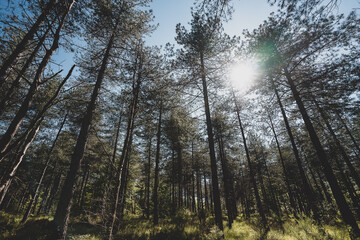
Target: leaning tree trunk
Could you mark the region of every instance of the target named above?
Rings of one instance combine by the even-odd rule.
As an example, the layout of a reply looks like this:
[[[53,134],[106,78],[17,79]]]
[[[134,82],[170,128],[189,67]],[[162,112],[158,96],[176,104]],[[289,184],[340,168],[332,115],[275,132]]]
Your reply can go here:
[[[268,115],[269,118],[272,131],[273,132],[277,147],[279,155],[280,161],[283,171],[283,175],[286,187],[288,192],[290,203],[291,209],[292,207],[292,211],[295,215],[297,208],[296,207],[294,198],[290,183],[288,173],[286,169],[284,160],[280,146],[274,126],[270,115]]]
[[[210,158],[212,178],[213,198],[215,217],[215,222],[219,229],[223,231],[222,214],[220,196],[219,186],[218,179],[217,166],[215,152],[214,139],[213,132],[212,123],[209,104],[208,95],[206,76],[204,63],[204,59],[203,52],[201,52],[200,55],[201,72],[201,76],[203,88],[203,93],[205,109],[206,120],[208,140],[210,154]]]
[[[58,47],[60,37],[60,33],[65,23],[66,18],[71,10],[74,0],[67,8],[59,23],[59,25],[55,32],[54,39],[51,46],[47,51],[40,64],[37,70],[33,81],[24,100],[17,113],[11,122],[8,128],[0,140],[0,157],[5,152],[16,133],[21,124],[24,119],[33,99],[34,96],[40,86],[40,82],[46,67],[49,62],[51,57]]]
[[[234,100],[239,124],[243,140],[243,142],[246,154],[246,157],[249,169],[250,179],[253,186],[257,208],[261,218],[262,224],[266,233],[268,230],[268,225],[263,206],[260,197],[257,185],[255,178],[255,173],[251,161],[248,147],[247,146],[246,139],[240,116],[240,111],[237,103],[235,98],[235,94],[233,93]]]
[[[283,118],[288,135],[292,146],[292,148],[298,168],[298,169],[302,183],[301,187],[304,194],[305,194],[306,200],[310,207],[310,208],[313,212],[315,220],[320,221],[319,216],[318,209],[316,203],[315,194],[314,194],[312,189],[307,180],[298,149],[296,145],[294,137],[290,126],[288,120],[285,110],[282,103],[277,89],[274,83],[273,82],[273,86],[277,99]]]
[[[323,147],[315,130],[311,120],[306,110],[302,100],[299,93],[296,88],[295,84],[290,74],[286,68],[284,70],[287,81],[290,86],[291,91],[299,109],[308,132],[312,143],[323,168],[324,173],[330,186],[340,212],[345,223],[352,227],[352,234],[357,237],[360,237],[360,230],[357,224],[354,216],[350,209],[348,204],[343,194],[336,178],[327,157]]]
[[[6,77],[7,72],[11,67],[14,62],[21,52],[25,50],[26,46],[30,40],[32,40],[33,37],[38,30],[41,24],[45,21],[51,10],[58,1],[59,0],[50,0],[49,2],[44,9],[35,22],[23,38],[17,45],[10,55],[4,60],[2,65],[0,69],[0,87],[5,83]]]
[[[3,114],[8,104],[14,93],[16,88],[18,88],[20,81],[24,76],[26,71],[30,65],[33,61],[36,55],[43,44],[49,31],[50,31],[52,27],[54,22],[47,28],[47,29],[43,35],[39,40],[39,41],[29,57],[26,61],[24,65],[21,69],[16,78],[12,83],[10,87],[2,98],[0,102],[0,116]]]
[[[58,232],[58,239],[65,239],[67,228],[72,202],[74,192],[74,188],[77,174],[80,167],[81,162],[83,158],[86,146],[92,119],[96,104],[96,100],[98,96],[105,73],[105,72],[110,55],[111,48],[112,48],[116,33],[118,24],[116,24],[106,48],[105,52],[99,72],[97,78],[96,83],[91,96],[91,99],[87,107],[86,112],[82,121],[81,129],[77,141],[71,160],[69,172],[68,173],[62,189],[54,218],[54,222],[57,228]]]
[[[344,148],[341,144],[334,131],[328,120],[328,117],[324,111],[320,106],[314,97],[313,96],[313,101],[315,104],[319,112],[325,123],[326,127],[327,127],[329,132],[342,156],[343,160],[344,159],[347,166],[350,171],[352,177],[355,181],[355,182],[358,187],[359,190],[360,188],[360,179],[359,175],[355,169],[355,168],[351,162],[350,158],[346,152]]]
[[[32,130],[31,130],[26,138],[20,151],[20,152],[17,153],[16,158],[16,163],[12,170],[8,175],[8,176],[5,181],[1,184],[0,189],[0,195],[1,193],[0,200],[0,205],[1,205],[6,195],[10,185],[15,175],[17,170],[22,162],[23,159],[28,149],[35,138],[38,132],[42,122],[43,118],[41,118],[36,124]]]
[[[64,118],[61,124],[54,141],[47,155],[47,160],[45,164],[40,178],[37,185],[34,195],[31,199],[29,203],[26,211],[21,221],[21,223],[22,223],[26,222],[27,218],[28,218],[30,213],[33,206],[33,203],[37,200],[41,185],[45,175],[51,159],[51,155],[55,147],[57,141],[59,137],[63,127],[67,118],[68,114],[66,113]],[[36,205],[37,204],[35,204],[34,209]]]
[[[133,79],[133,97],[129,107],[129,113],[127,129],[126,135],[124,141],[122,152],[118,168],[116,182],[116,186],[115,201],[113,207],[113,211],[111,216],[110,225],[108,231],[108,239],[111,240],[113,237],[113,232],[116,220],[119,204],[122,198],[121,194],[123,191],[124,185],[126,178],[126,171],[125,171],[132,142],[132,136],[134,127],[134,123],[137,110],[138,96],[140,91],[141,81],[142,75],[141,77],[142,65],[142,53],[140,53],[139,59],[139,63],[138,62],[138,58],[136,58],[135,66],[139,64],[137,75],[136,74],[136,69],[134,70]]]

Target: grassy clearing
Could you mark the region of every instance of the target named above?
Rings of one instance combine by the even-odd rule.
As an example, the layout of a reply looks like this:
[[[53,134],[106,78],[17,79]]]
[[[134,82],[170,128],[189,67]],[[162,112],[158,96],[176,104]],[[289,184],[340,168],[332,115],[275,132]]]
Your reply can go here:
[[[197,216],[187,211],[180,211],[171,219],[161,219],[159,225],[155,226],[151,221],[135,215],[128,216],[124,218],[120,226],[119,231],[115,234],[114,238],[118,240],[157,240],[181,240],[185,239],[202,240],[213,240],[225,238],[231,240],[254,240],[261,239],[261,234],[262,230],[256,222],[245,221],[239,218],[234,222],[231,229],[228,228],[226,219],[224,219],[224,226],[225,228],[223,232],[214,226],[214,218],[209,216],[205,222],[200,223]],[[298,219],[292,218],[285,221],[282,228],[277,224],[273,223],[268,233],[264,239],[271,240],[316,240],[320,239],[325,240],[345,240],[350,239],[348,229],[339,222],[335,222],[331,225],[324,225],[320,227],[310,218],[303,217]],[[20,224],[21,215],[9,214],[0,211],[0,239],[17,240],[45,239],[52,234],[50,232],[51,227],[50,223],[50,219],[42,217],[38,218],[32,218],[25,224]],[[72,219],[69,227],[68,240],[96,240],[107,239],[103,234],[103,230],[96,219],[90,219],[87,215]]]

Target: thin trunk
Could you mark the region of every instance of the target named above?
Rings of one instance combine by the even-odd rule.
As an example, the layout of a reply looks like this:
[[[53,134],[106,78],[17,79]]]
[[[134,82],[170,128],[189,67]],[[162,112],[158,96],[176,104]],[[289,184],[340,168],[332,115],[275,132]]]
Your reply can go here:
[[[274,135],[278,151],[281,165],[282,166],[283,174],[284,179],[287,190],[289,197],[290,203],[293,213],[296,213],[296,207],[294,198],[290,183],[287,170],[286,171],[285,163],[280,146],[274,126],[270,115],[268,115],[270,122],[272,131]]]
[[[90,170],[88,166],[87,165],[85,172],[85,178],[83,182],[81,190],[79,196],[78,204],[80,209],[84,208],[83,207],[84,200],[84,196],[86,192],[86,188],[88,181],[90,173]]]
[[[297,165],[300,175],[302,192],[305,194],[306,200],[308,204],[314,215],[315,220],[319,221],[319,215],[316,203],[316,199],[312,189],[307,180],[307,179],[302,163],[297,146],[296,145],[294,137],[290,126],[288,120],[285,110],[282,103],[277,89],[275,85],[274,84],[274,89],[277,99],[283,118],[288,135],[290,140]],[[305,212],[308,213],[308,211]]]
[[[198,163],[195,172],[196,170],[196,180],[197,184],[196,182],[197,198],[197,207],[199,214],[202,207],[202,196],[201,192],[202,192],[201,182],[201,178],[199,173],[200,169],[199,171],[199,165]]]
[[[345,128],[347,133],[350,137],[353,142],[354,145],[358,152],[359,155],[360,153],[360,147],[356,140],[355,139],[353,135],[349,129],[345,121],[343,120],[338,111],[336,111],[336,113],[339,119]]]
[[[249,151],[247,146],[246,139],[245,135],[240,116],[240,111],[237,103],[235,98],[235,94],[232,95],[234,95],[234,99],[237,115],[238,120],[242,136],[244,146],[246,154],[246,157],[249,169],[250,179],[253,186],[257,208],[261,218],[262,224],[266,233],[268,230],[268,225],[261,200],[255,178],[255,174],[251,161]]]
[[[206,210],[209,210],[209,206],[208,193],[207,186],[206,175],[205,166],[203,166],[203,170],[204,186],[204,190],[205,202],[205,206]]]
[[[205,71],[204,60],[203,52],[200,53],[201,75],[202,83],[203,87],[203,91],[205,110],[207,130],[209,148],[210,154],[210,158],[212,178],[213,197],[215,216],[215,222],[219,229],[223,231],[222,214],[220,196],[219,186],[218,179],[217,166],[215,152],[214,140],[210,110],[208,96],[207,84]]]
[[[154,207],[154,220],[153,218],[154,225],[157,225],[159,220],[159,204],[158,199],[159,171],[160,151],[161,135],[161,131],[162,111],[162,102],[160,103],[159,116],[158,122],[157,141],[156,150],[155,165],[155,169],[154,176],[155,174],[154,181],[153,197]]]
[[[322,145],[314,128],[310,118],[306,110],[299,93],[296,88],[294,82],[286,68],[284,69],[287,80],[290,86],[291,91],[299,109],[308,132],[312,143],[316,151],[316,153],[320,161],[323,168],[324,173],[330,186],[338,207],[341,213],[343,219],[346,224],[352,227],[352,232],[356,237],[360,237],[360,230],[345,198],[341,190],[327,157]]]
[[[17,170],[22,162],[23,159],[28,149],[35,138],[40,128],[43,118],[41,118],[37,123],[36,125],[29,134],[26,138],[20,151],[20,152],[17,153],[16,158],[16,164],[8,175],[8,176],[5,181],[4,181],[0,187],[0,195],[1,193],[0,201],[0,205],[1,205],[12,181],[15,176]]]
[[[32,40],[34,35],[38,30],[41,24],[45,21],[51,10],[58,1],[59,0],[50,0],[49,2],[44,9],[35,22],[19,43],[17,45],[10,55],[4,60],[0,69],[0,88],[4,83],[6,78],[6,74],[7,72],[11,67],[19,55],[19,54],[25,50],[26,46],[30,40]]]
[[[22,223],[24,223],[27,219],[30,213],[33,206],[34,201],[36,201],[37,200],[41,185],[44,178],[51,159],[51,155],[55,147],[57,141],[59,137],[67,118],[68,114],[66,113],[64,118],[60,125],[60,127],[55,138],[51,147],[47,155],[47,159],[45,164],[41,175],[39,180],[33,197],[30,201],[27,209],[25,213],[21,222]],[[35,204],[34,209],[36,205],[37,204]]]
[[[133,75],[133,98],[130,104],[129,109],[129,113],[127,130],[126,135],[124,141],[122,152],[118,168],[116,181],[116,186],[115,201],[113,207],[113,213],[111,217],[111,224],[108,230],[109,233],[108,238],[110,240],[113,238],[113,232],[116,220],[118,208],[119,203],[121,203],[121,198],[120,194],[123,193],[124,183],[126,179],[126,167],[130,149],[132,140],[132,136],[134,127],[134,123],[137,109],[138,97],[140,89],[141,84],[141,80],[142,62],[141,56],[136,56],[141,58],[140,59],[138,64],[138,58],[136,58],[135,66],[139,65],[138,69],[135,69]],[[135,71],[138,70],[138,72]]]
[[[146,214],[148,220],[150,216],[150,192],[151,174],[151,154],[152,138],[150,138],[149,143],[148,156],[147,173],[146,190]]]
[[[0,103],[0,116],[2,115],[14,93],[15,89],[18,88],[20,81],[24,76],[26,71],[32,62],[41,46],[42,46],[45,39],[48,33],[51,29],[54,22],[47,28],[47,29],[43,36],[42,37],[38,42],[36,46],[22,68],[18,74],[16,78],[12,83],[10,87],[6,92]]]
[[[192,171],[191,174],[192,190],[192,212],[196,212],[196,208],[195,193],[195,170],[194,172],[195,167],[194,150],[194,144],[192,140],[191,149],[191,167]]]
[[[222,138],[221,134],[218,138],[219,152],[219,157],[220,157],[223,174],[224,189],[225,197],[225,202],[227,210],[229,228],[231,229],[233,221],[236,217],[236,212],[235,214],[236,207],[236,205],[234,209],[234,191],[233,187],[232,174],[229,168],[228,163],[225,152],[224,145]]]
[[[327,116],[314,97],[313,96],[313,101],[315,104],[321,116],[325,123],[326,127],[327,127],[329,132],[341,154],[343,159],[344,159],[347,166],[350,171],[352,177],[355,181],[355,182],[358,187],[359,190],[360,188],[360,179],[359,175],[355,169],[349,157],[344,148],[338,139],[335,133],[328,120],[328,118]]]
[[[182,193],[183,180],[182,167],[182,149],[180,144],[178,141],[177,146],[177,160],[178,166],[177,171],[178,189],[178,207],[181,208],[183,203],[182,198],[183,198]]]
[[[56,212],[54,218],[54,222],[57,228],[59,234],[58,239],[65,239],[67,228],[72,202],[74,192],[74,188],[76,177],[82,161],[86,147],[90,128],[92,119],[96,104],[97,99],[105,73],[105,72],[110,55],[110,53],[114,40],[118,23],[116,25],[108,43],[97,78],[91,97],[91,99],[87,107],[86,112],[82,121],[80,133],[78,137],[74,152],[71,159],[70,168],[63,186]]]
[[[113,171],[115,167],[115,163],[119,137],[120,133],[121,124],[122,118],[122,107],[119,114],[119,118],[116,131],[116,135],[115,140],[113,152],[112,156],[111,161],[108,166],[108,170],[109,174],[107,182],[104,193],[104,196],[102,202],[101,210],[101,214],[103,221],[106,221],[106,210],[108,201],[108,197],[111,187],[111,183],[113,179]]]
[[[25,117],[28,110],[30,106],[34,96],[40,86],[40,82],[46,67],[49,62],[51,57],[58,47],[60,37],[60,33],[64,25],[66,18],[72,7],[74,0],[73,0],[71,4],[67,7],[67,11],[63,15],[58,27],[56,30],[52,44],[52,46],[48,49],[37,70],[35,76],[26,96],[19,109],[15,116],[11,122],[8,128],[0,140],[0,156],[5,152]]]

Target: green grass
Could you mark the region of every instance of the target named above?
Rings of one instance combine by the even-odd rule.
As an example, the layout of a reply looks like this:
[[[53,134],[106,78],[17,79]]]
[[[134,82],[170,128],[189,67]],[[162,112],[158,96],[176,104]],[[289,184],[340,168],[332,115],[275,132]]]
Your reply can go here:
[[[157,240],[181,240],[185,239],[202,240],[212,240],[221,239],[238,240],[256,240],[261,238],[263,231],[258,225],[256,218],[252,218],[252,221],[248,221],[238,218],[234,222],[231,229],[227,226],[226,218],[224,218],[224,231],[220,231],[214,224],[214,218],[210,215],[205,222],[200,223],[196,215],[188,211],[180,211],[171,219],[160,219],[159,224],[155,226],[151,221],[135,215],[126,216],[122,221],[118,232],[114,235],[114,239],[121,240]],[[312,219],[305,217],[301,217],[298,219],[290,218],[283,222],[282,228],[276,221],[269,221],[271,224],[270,231],[261,239],[273,240],[315,240],[319,239],[328,240],[345,240],[350,239],[348,229],[339,221],[335,221],[330,225],[318,226]],[[34,239],[44,239],[52,233],[50,231],[51,227],[50,219],[44,217],[36,218],[30,218],[26,224],[20,224],[21,215],[11,214],[0,211],[0,239],[17,239],[21,240]],[[87,216],[81,216],[71,219],[69,226],[67,240],[96,240],[107,239],[104,235],[104,230],[100,224],[99,219],[92,219]]]

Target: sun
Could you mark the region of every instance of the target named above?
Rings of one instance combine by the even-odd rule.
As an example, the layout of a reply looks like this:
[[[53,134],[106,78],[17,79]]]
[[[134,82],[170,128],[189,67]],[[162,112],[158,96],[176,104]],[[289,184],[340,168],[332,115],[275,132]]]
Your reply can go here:
[[[229,79],[231,86],[235,89],[239,91],[245,91],[251,87],[251,86],[255,81],[259,74],[259,70],[257,65],[256,64],[256,63],[245,61],[241,61],[243,62],[238,62],[232,65],[229,69]]]

